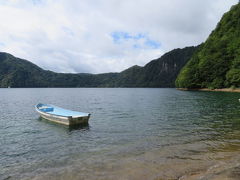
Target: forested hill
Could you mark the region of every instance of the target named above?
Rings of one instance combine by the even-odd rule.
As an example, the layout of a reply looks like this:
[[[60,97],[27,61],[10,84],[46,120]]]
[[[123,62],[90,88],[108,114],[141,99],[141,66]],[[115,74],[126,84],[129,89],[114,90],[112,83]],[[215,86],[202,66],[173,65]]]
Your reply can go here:
[[[240,3],[231,8],[231,10],[224,15],[214,31],[210,35],[206,41],[198,50],[187,64],[181,71],[176,81],[176,86],[183,88],[207,88],[214,89],[218,88],[235,87],[240,87]]]
[[[61,73],[57,73],[50,71],[45,70],[26,60],[21,59],[13,56],[7,53],[0,53],[0,87],[69,87],[174,87],[174,83],[177,76],[179,72],[189,59],[197,48],[195,47],[189,47],[182,49],[176,49],[167,53],[160,58],[152,61],[143,67],[138,66],[134,66],[126,70],[119,73],[91,74],[81,74]]]
[[[187,48],[179,49],[175,49],[165,54],[161,57],[155,60],[153,60],[147,64],[143,67],[135,66],[120,73],[117,79],[118,83],[118,86],[137,87],[175,87],[175,81],[177,76],[182,68],[188,61],[192,56],[195,51],[196,51],[197,47],[185,47]]]

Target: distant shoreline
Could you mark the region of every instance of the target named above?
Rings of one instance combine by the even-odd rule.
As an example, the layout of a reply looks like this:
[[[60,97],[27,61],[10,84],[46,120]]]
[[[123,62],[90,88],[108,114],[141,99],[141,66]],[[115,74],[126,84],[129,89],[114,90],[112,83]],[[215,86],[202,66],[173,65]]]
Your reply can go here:
[[[195,89],[181,88],[177,88],[177,90],[188,91],[199,91],[214,92],[231,92],[240,93],[240,88],[233,89],[231,88],[215,89],[202,88],[200,89]]]

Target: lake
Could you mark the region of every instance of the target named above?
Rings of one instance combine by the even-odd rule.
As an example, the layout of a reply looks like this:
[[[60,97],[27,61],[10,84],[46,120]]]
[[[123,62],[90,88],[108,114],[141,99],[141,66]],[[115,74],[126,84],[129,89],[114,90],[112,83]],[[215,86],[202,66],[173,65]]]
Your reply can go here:
[[[228,178],[237,179],[240,175],[240,105],[239,100],[240,94],[236,93],[212,92],[200,92],[180,91],[173,89],[129,88],[35,88],[31,89],[0,89],[0,179],[80,179],[198,179],[213,179]],[[90,125],[71,128],[49,122],[40,118],[33,106],[39,102],[52,104],[72,110],[92,113],[88,124]]]

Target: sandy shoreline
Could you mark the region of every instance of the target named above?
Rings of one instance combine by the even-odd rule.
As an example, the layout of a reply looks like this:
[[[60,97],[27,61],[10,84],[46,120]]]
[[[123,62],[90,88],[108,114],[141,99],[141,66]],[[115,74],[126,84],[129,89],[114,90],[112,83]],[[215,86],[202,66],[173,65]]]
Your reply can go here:
[[[97,163],[95,167],[83,169],[83,167],[79,166],[67,167],[63,168],[59,171],[48,172],[28,177],[22,179],[45,180],[45,179],[52,180],[57,180],[59,179],[64,180],[87,179],[92,180],[96,179],[103,180],[110,180],[114,179],[119,180],[144,180],[148,179],[155,180],[197,180],[238,180],[240,175],[240,170],[239,157],[237,152],[235,156],[225,153],[220,153],[222,157],[218,157],[218,159],[213,159],[212,161],[206,162],[208,160],[199,160],[195,159],[189,160],[180,158],[171,160],[169,159],[162,163],[154,162],[152,158],[156,159],[160,157],[153,155],[151,159],[146,159],[142,162],[142,157],[138,158],[122,159],[118,165],[113,163],[105,164],[103,163],[100,167]],[[208,159],[215,156],[209,154]],[[149,155],[147,152],[147,156]]]
[[[200,91],[215,92],[231,92],[240,93],[240,88],[233,89],[231,88],[215,89],[201,88],[203,89],[195,89],[181,88],[177,88],[177,90],[188,91]]]
[[[68,166],[64,166],[59,169],[55,168],[42,173],[38,173],[32,176],[23,177],[18,179],[45,180],[45,179],[52,180],[59,180],[57,179],[66,180],[84,179],[95,180],[95,179],[102,180],[149,180],[197,180],[238,180],[240,175],[240,157],[238,148],[234,151],[226,147],[225,151],[215,152],[205,152],[207,153],[188,151],[190,147],[196,150],[203,146],[196,142],[196,144],[185,144],[162,147],[161,152],[157,149],[153,151],[149,151],[139,155],[124,157],[119,160],[114,160],[102,162],[103,161],[96,161],[94,165],[85,162],[83,163],[78,161]],[[181,153],[185,151],[185,155]]]

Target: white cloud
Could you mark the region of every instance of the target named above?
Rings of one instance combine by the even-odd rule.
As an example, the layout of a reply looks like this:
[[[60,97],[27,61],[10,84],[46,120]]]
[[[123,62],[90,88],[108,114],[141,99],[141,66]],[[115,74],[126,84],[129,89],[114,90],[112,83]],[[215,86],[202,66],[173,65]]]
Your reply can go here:
[[[238,0],[170,0],[166,1],[154,0],[71,0],[14,0],[0,1],[0,51],[5,51],[22,58],[29,60],[46,69],[53,70],[59,72],[87,72],[96,73],[120,71],[131,66],[136,64],[143,65],[153,59],[174,48],[196,45],[204,41],[220,19],[224,12],[228,11],[232,4],[236,4]],[[122,32],[132,36],[136,36],[140,34],[144,34],[145,38],[122,38],[120,43],[115,43],[113,35],[114,32]]]

